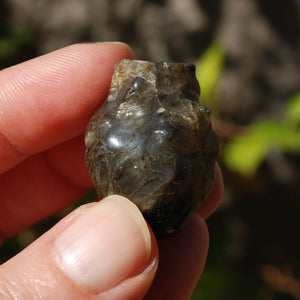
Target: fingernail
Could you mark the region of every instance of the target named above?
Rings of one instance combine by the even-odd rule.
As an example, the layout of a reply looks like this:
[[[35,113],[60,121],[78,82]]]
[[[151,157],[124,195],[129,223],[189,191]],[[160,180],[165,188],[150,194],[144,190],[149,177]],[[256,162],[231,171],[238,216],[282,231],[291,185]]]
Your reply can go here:
[[[104,42],[99,42],[97,43],[104,44],[110,44],[121,45],[127,47],[131,48],[130,47],[128,44],[127,44],[123,42],[119,41],[102,41]]]
[[[123,48],[127,48],[130,51],[133,58],[137,58],[136,57],[134,53],[132,48],[127,44],[123,42],[117,41],[106,41],[102,42],[97,42],[101,44],[106,44],[110,45],[112,44],[122,46]]]
[[[110,289],[130,276],[135,276],[145,269],[149,265],[149,261],[151,254],[151,236],[146,223],[140,212],[135,205],[128,200],[120,196],[111,196],[102,200],[96,205],[89,208],[84,214],[79,216],[71,225],[54,240],[54,245],[58,254],[57,260],[59,265],[65,274],[78,285],[94,290],[99,293]]]

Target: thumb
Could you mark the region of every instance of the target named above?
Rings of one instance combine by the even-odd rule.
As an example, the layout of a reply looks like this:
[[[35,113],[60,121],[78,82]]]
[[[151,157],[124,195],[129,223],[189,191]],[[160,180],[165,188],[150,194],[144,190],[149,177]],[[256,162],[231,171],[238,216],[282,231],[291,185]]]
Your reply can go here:
[[[91,203],[83,206],[76,210],[57,224],[53,228],[16,256],[0,266],[0,299],[126,299],[141,299],[150,287],[157,268],[157,246],[153,236],[137,207],[125,198],[118,196],[110,196],[97,203]]]

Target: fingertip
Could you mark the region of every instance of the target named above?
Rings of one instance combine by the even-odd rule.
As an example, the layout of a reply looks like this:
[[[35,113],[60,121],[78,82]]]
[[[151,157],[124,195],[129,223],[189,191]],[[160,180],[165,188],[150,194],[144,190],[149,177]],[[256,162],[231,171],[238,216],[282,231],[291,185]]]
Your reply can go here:
[[[205,222],[198,214],[194,214],[181,232],[173,237],[159,240],[158,242],[160,254],[160,260],[158,270],[156,276],[147,296],[143,299],[189,299],[202,272],[204,267],[208,251],[209,236],[207,227]]]
[[[49,231],[12,259],[0,266],[0,296],[3,288],[15,295],[23,295],[23,298],[52,298],[58,293],[65,299],[87,299],[91,297],[97,299],[141,299],[146,293],[151,285],[156,272],[158,261],[157,245],[153,236],[137,207],[124,197],[114,195],[108,197],[97,203],[95,202],[81,207],[65,218]],[[6,283],[1,282],[5,276]],[[26,274],[21,277],[17,274]]]
[[[92,206],[86,214],[81,216],[68,228],[57,237],[55,238],[54,245],[58,253],[58,263],[62,270],[76,285],[85,287],[88,290],[98,293],[105,293],[115,287],[120,283],[132,278],[136,277],[147,269],[156,256],[151,234],[145,221],[141,214],[135,205],[127,199],[120,196],[114,195],[105,198],[96,205]]]
[[[222,172],[220,167],[218,163],[216,163],[215,168],[215,179],[213,187],[209,195],[206,200],[202,203],[197,211],[202,218],[206,219],[214,213],[220,205],[221,204],[224,192],[224,185]]]

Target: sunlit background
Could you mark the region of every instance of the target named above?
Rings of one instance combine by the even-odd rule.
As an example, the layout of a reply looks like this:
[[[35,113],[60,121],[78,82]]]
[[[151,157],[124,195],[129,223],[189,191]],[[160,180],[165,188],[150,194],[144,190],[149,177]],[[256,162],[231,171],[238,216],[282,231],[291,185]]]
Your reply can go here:
[[[210,248],[207,265],[192,298],[209,300],[230,299],[242,299],[277,300],[300,299],[300,221],[300,1],[294,0],[277,1],[267,0],[169,0],[161,1],[125,0],[43,0],[0,0],[0,66],[3,68],[73,43],[91,41],[122,41],[131,45],[139,59],[195,63],[201,88],[201,102],[213,109],[213,125],[221,140],[221,150],[219,162],[223,170],[225,182],[225,195],[223,203],[218,212],[208,220],[210,235]],[[17,237],[8,239],[0,250],[0,262],[4,261],[19,251],[74,207],[74,206],[26,230]],[[93,192],[79,202],[88,201],[96,197]]]

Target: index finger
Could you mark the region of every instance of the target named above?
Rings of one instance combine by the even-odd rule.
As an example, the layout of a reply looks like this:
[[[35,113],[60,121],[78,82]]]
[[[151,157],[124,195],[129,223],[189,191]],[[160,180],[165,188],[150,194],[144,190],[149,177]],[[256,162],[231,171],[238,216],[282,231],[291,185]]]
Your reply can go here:
[[[78,44],[67,47],[18,65],[0,71],[0,173],[6,171],[31,155],[52,147],[83,133],[89,118],[105,99],[108,91],[114,66],[118,61],[124,58],[133,58],[133,53],[127,45],[119,43],[98,43],[94,44]]]

